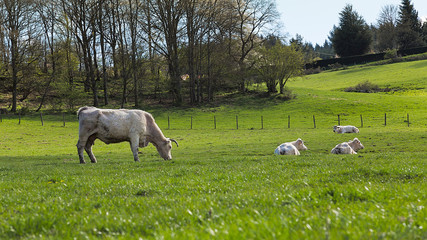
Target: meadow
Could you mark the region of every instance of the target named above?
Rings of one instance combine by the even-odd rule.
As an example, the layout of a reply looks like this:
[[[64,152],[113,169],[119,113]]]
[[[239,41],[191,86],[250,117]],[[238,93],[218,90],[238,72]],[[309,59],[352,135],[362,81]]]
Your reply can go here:
[[[355,67],[340,71],[325,72],[292,80],[287,86],[297,97],[286,101],[274,96],[240,95],[226,96],[219,103],[193,108],[177,108],[145,107],[153,115],[166,136],[176,139],[180,144],[172,150],[173,161],[162,161],[152,144],[141,150],[140,162],[134,162],[128,143],[107,145],[97,140],[93,149],[98,160],[96,164],[79,164],[76,147],[78,132],[78,123],[75,115],[67,115],[64,127],[61,116],[45,115],[43,127],[38,116],[23,116],[19,125],[17,116],[3,116],[0,127],[0,239],[258,239],[427,239],[427,173],[427,111],[426,76],[427,60],[378,66]],[[274,156],[273,151],[280,143],[294,140],[301,137],[309,149],[298,156]],[[329,152],[336,144],[353,139],[358,136],[365,148],[356,155],[333,155]],[[387,93],[351,93],[342,90],[367,80],[378,85],[398,89]],[[331,127],[337,124],[338,114],[342,125],[350,124],[360,127],[360,134],[334,134]],[[292,121],[288,129],[288,116]],[[237,130],[236,115],[240,124]],[[317,119],[314,129],[313,116]],[[388,120],[384,125],[384,114]],[[363,128],[360,120],[363,115]]]

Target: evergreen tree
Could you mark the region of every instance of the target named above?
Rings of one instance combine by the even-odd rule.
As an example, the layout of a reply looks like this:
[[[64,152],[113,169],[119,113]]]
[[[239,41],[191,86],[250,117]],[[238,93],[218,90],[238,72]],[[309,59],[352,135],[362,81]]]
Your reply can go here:
[[[368,52],[370,48],[372,37],[369,27],[366,23],[364,19],[355,11],[353,11],[353,6],[348,3],[340,13],[340,21],[339,26],[334,28],[331,32],[330,39],[332,43],[334,49],[337,55],[343,57],[355,55],[360,55]]]
[[[398,30],[397,35],[399,47],[402,49],[405,49],[422,46],[424,45],[421,35],[422,28],[421,27],[421,22],[419,21],[418,14],[410,0],[403,0],[399,8],[399,17],[397,26]]]

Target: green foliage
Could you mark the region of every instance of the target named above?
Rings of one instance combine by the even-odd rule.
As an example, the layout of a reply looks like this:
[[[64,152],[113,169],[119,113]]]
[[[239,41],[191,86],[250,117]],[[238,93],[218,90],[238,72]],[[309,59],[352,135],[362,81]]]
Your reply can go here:
[[[390,49],[386,51],[384,57],[384,59],[394,59],[398,57],[397,50],[398,49],[391,49],[390,51]]]
[[[277,85],[279,85],[280,93],[283,94],[284,92],[284,87],[286,83],[290,78],[295,77],[301,75],[303,71],[304,63],[303,55],[302,51],[298,51],[294,45],[288,46],[280,44],[276,44],[276,45],[268,47],[262,47],[259,51],[259,57],[256,61],[256,68],[259,75],[267,85],[267,90],[269,93],[273,93],[277,92]]]
[[[406,49],[411,48],[422,46],[426,44],[422,39],[421,35],[422,27],[420,21],[419,23],[418,14],[410,0],[402,0],[401,4],[399,7],[399,18],[397,28],[398,30],[397,35],[399,47],[402,49]]]
[[[335,51],[339,56],[343,57],[356,55],[360,55],[368,52],[369,50],[372,39],[371,33],[368,26],[363,18],[355,11],[353,9],[352,5],[347,4],[344,8],[340,13],[340,21],[339,26],[334,28],[331,32],[330,39]]]

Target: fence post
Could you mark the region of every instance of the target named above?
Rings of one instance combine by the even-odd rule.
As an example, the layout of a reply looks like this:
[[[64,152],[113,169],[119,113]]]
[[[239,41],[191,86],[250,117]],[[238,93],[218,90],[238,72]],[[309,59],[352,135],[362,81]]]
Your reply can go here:
[[[290,115],[288,115],[288,128],[290,128]]]
[[[168,129],[170,129],[170,118],[168,114]]]
[[[338,113],[338,125],[342,125],[340,123],[340,115]]]
[[[65,127],[65,113],[62,113],[63,121],[63,127]]]
[[[214,129],[216,129],[216,116],[214,114]]]
[[[410,125],[409,118],[409,114],[407,114],[407,122],[408,128]]]
[[[40,111],[40,117],[42,126],[44,126],[42,114]]]
[[[191,122],[190,129],[192,129],[193,125],[193,117],[191,115]]]
[[[384,117],[384,126],[386,126],[387,122],[387,116],[385,112]]]
[[[20,125],[21,121],[21,113],[19,112],[18,116],[19,114],[19,120],[18,124]]]
[[[0,122],[2,122],[2,115],[0,111]]]
[[[361,123],[361,127],[363,127],[363,122],[362,113],[360,116]]]
[[[238,129],[238,115],[236,115],[236,129]]]
[[[263,116],[261,116],[261,129],[263,129]]]
[[[315,115],[313,115],[313,119],[314,127],[315,129],[316,127]]]

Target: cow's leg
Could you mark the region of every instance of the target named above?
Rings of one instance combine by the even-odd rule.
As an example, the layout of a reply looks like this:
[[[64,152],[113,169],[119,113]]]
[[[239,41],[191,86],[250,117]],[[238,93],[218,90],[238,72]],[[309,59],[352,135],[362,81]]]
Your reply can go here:
[[[97,161],[92,151],[92,147],[94,144],[95,139],[96,141],[96,137],[93,135],[89,137],[86,143],[84,148],[88,155],[92,163],[96,163]]]
[[[133,154],[134,160],[134,161],[138,162],[139,160],[138,152],[139,142],[139,136],[133,136],[131,137],[130,138],[130,146]]]
[[[78,153],[79,159],[81,164],[85,164],[84,156],[83,155],[83,151],[85,144],[81,144],[83,143],[79,140],[76,146],[77,146]]]

